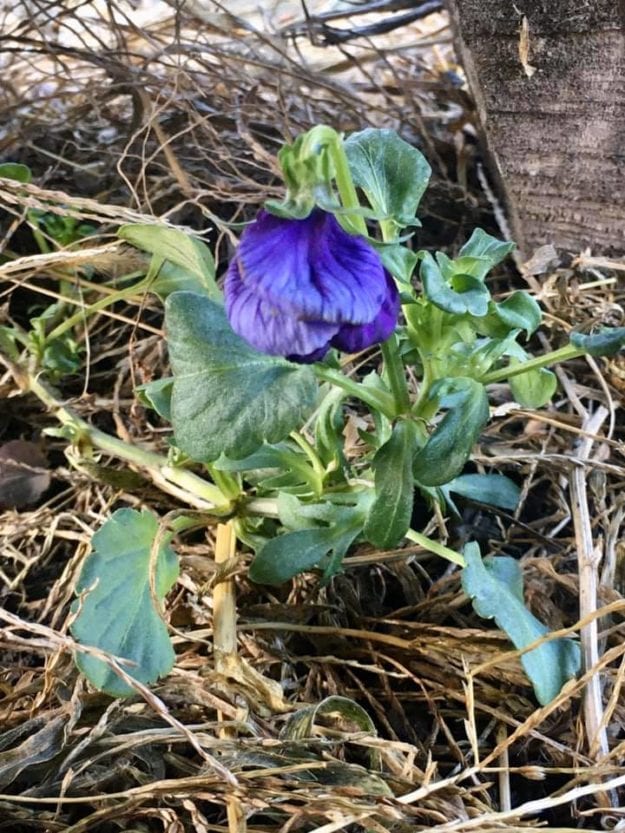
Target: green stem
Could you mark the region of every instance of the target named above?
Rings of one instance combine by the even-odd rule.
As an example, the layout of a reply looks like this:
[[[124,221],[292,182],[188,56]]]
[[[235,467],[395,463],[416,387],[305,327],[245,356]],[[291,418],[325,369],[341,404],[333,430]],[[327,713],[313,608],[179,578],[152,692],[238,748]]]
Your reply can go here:
[[[217,487],[190,471],[172,466],[166,458],[135,445],[131,445],[92,426],[60,402],[49,388],[37,378],[5,359],[4,363],[9,366],[21,387],[31,392],[52,411],[61,424],[68,427],[73,435],[83,439],[102,451],[136,466],[146,472],[157,485],[193,506],[206,511],[228,512],[232,505]]]
[[[151,281],[151,276],[149,275],[142,280],[130,287],[116,291],[100,299],[87,307],[81,308],[78,312],[66,319],[56,327],[47,335],[46,339],[50,341],[60,337],[66,332],[84,321],[85,316],[106,308],[120,300],[123,300],[141,291],[147,287]]]
[[[323,489],[323,483],[326,473],[324,468],[314,448],[301,433],[295,431],[290,434],[291,439],[302,449],[309,461],[315,476],[315,492],[318,497],[321,494]]]
[[[384,361],[384,366],[390,387],[394,398],[397,414],[407,413],[410,409],[411,405],[409,392],[406,379],[404,366],[399,353],[399,348],[397,336],[393,333],[387,341],[381,344],[381,350]]]
[[[386,392],[369,387],[355,381],[336,370],[317,364],[312,366],[318,378],[328,382],[344,390],[352,396],[359,399],[374,409],[378,410],[391,420],[396,416],[396,408],[394,398]]]
[[[585,355],[586,351],[575,347],[569,344],[559,349],[519,364],[498,369],[490,372],[484,375],[481,380],[482,384],[487,384],[500,381],[504,381],[532,370],[541,368]]]
[[[421,546],[425,549],[450,561],[462,567],[466,567],[466,562],[462,554],[443,545],[414,530],[409,529],[404,537]]]

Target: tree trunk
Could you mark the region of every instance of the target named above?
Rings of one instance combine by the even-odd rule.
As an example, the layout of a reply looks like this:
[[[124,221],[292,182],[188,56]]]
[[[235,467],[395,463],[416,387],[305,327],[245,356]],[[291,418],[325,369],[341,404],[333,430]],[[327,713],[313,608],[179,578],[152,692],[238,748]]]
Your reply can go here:
[[[625,253],[625,0],[448,0],[459,51],[476,104],[487,158],[508,211],[512,235],[527,256],[535,247],[549,243],[575,253],[590,245],[597,253]]]

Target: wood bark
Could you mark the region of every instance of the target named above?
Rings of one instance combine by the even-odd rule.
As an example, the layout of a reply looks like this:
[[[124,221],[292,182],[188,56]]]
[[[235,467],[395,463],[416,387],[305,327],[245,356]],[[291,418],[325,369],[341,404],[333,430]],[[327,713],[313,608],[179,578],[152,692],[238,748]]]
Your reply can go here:
[[[549,244],[575,253],[588,246],[596,252],[625,254],[625,0],[447,0],[458,47],[476,105],[487,159],[508,211],[512,235],[526,256],[539,245]]]

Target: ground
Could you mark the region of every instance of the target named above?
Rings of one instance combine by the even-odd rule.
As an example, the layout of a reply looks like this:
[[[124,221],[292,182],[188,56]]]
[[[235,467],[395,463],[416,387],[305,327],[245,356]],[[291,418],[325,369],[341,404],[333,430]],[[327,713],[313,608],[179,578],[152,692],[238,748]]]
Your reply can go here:
[[[461,588],[458,571],[416,545],[379,553],[363,546],[351,551],[342,574],[323,587],[312,573],[270,592],[249,582],[245,548],[227,577],[238,616],[240,665],[216,668],[212,651],[220,584],[212,530],[187,533],[176,542],[183,569],[166,607],[176,653],[175,670],[142,697],[116,701],[90,687],[74,666],[68,629],[74,586],[94,532],[118,507],[149,508],[162,516],[182,508],[178,498],[113,456],[90,455],[57,430],[60,403],[110,435],[166,454],[168,426],[137,400],[136,387],[168,372],[160,302],[142,294],[77,321],[61,354],[49,358],[57,408],[25,390],[12,362],[0,366],[0,445],[20,441],[26,494],[9,507],[0,464],[2,617],[0,644],[0,831],[203,831],[273,830],[599,830],[622,823],[624,776],[623,549],[622,359],[578,359],[558,369],[559,389],[551,407],[533,413],[514,405],[505,386],[494,389],[495,412],[472,460],[473,469],[504,472],[522,488],[522,502],[514,514],[465,502],[460,520],[436,518],[427,530],[457,548],[470,539],[521,560],[529,608],[552,628],[581,634],[586,672],[547,707],[539,707],[506,635],[477,617]],[[422,206],[418,246],[456,252],[477,225],[502,238],[506,232],[476,146],[471,100],[454,57],[446,18],[440,11],[381,35],[370,31],[335,45],[319,21],[304,24],[299,3],[266,4],[261,15],[251,2],[200,5],[201,20],[159,3],[23,3],[3,10],[0,162],[22,163],[33,171],[31,185],[2,179],[1,323],[23,326],[57,302],[43,326],[49,328],[109,294],[119,276],[143,267],[135,252],[119,244],[114,234],[121,223],[161,220],[195,231],[208,242],[223,273],[233,241],[230,223],[249,218],[266,198],[280,196],[275,155],[282,141],[320,122],[348,132],[368,126],[392,127],[427,156],[435,175]],[[533,343],[538,352],[561,346],[572,328],[622,323],[622,264],[585,252],[544,252],[496,271],[490,287],[501,299],[516,288],[529,290],[545,310],[545,324]],[[390,20],[390,12],[325,21],[343,31]],[[307,4],[311,15],[345,6]],[[416,504],[414,524],[428,522],[422,507]],[[350,698],[361,711],[329,697]]]

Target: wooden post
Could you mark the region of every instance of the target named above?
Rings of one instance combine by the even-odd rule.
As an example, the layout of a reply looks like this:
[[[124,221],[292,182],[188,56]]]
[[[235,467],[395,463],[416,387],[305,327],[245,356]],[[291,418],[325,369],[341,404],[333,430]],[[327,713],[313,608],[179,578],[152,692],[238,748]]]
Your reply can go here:
[[[447,0],[458,48],[476,104],[490,169],[508,210],[512,234],[524,254],[529,256],[534,248],[548,243],[575,253],[590,245],[597,253],[625,254],[625,0]]]

